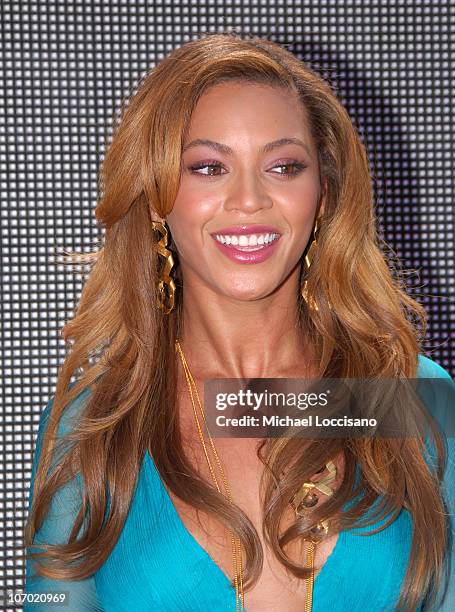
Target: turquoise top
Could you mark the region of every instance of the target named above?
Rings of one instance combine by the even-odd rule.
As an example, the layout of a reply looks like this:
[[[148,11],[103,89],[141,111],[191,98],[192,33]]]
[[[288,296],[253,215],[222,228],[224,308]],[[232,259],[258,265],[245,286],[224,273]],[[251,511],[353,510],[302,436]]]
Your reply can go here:
[[[109,557],[93,576],[82,581],[55,581],[43,578],[32,579],[32,562],[26,561],[26,592],[30,594],[48,592],[67,593],[69,597],[67,606],[26,603],[24,610],[36,611],[52,609],[78,612],[101,610],[112,612],[130,611],[177,612],[233,612],[235,608],[235,591],[226,575],[189,531],[181,520],[150,455],[146,451],[141,467],[138,483],[122,533]],[[412,521],[407,510],[403,508],[393,523],[375,535],[362,537],[356,534],[375,530],[380,522],[365,528],[342,531],[332,552],[315,579],[313,595],[313,612],[375,611],[394,610],[408,562],[411,545]],[[68,536],[80,503],[80,496],[74,480],[55,493],[50,510],[33,542],[62,543]],[[448,465],[444,479],[444,491],[454,530],[455,488],[455,437],[447,437]],[[418,378],[449,378],[451,390],[454,383],[448,372],[429,358],[419,355]],[[41,416],[32,471],[29,504],[45,426],[52,404],[52,397]],[[455,611],[455,556],[452,551],[452,573],[443,606],[431,609],[446,612]],[[82,406],[91,391],[85,388],[64,413],[59,432],[65,432],[68,427],[67,420]],[[246,591],[246,612],[249,597]]]

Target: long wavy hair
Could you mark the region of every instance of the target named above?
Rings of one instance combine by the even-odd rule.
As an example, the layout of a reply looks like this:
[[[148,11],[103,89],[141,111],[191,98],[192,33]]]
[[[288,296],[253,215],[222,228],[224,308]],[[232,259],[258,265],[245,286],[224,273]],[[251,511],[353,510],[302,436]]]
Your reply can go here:
[[[352,121],[329,84],[309,66],[280,45],[267,40],[230,34],[204,35],[176,49],[144,76],[131,99],[124,104],[100,169],[100,194],[94,214],[105,232],[102,248],[90,254],[72,254],[67,260],[86,263],[89,270],[75,315],[62,329],[68,352],[59,373],[52,409],[35,478],[33,503],[26,527],[26,547],[31,545],[56,489],[79,473],[84,483],[80,510],[68,542],[49,546],[45,552],[29,554],[32,559],[48,559],[39,569],[43,577],[80,580],[93,574],[108,557],[124,525],[145,451],[149,449],[165,485],[182,500],[215,516],[240,537],[246,556],[244,580],[245,590],[257,581],[263,562],[262,542],[248,516],[200,478],[186,457],[180,435],[176,397],[177,358],[174,344],[182,330],[182,299],[184,289],[176,252],[177,302],[169,316],[155,307],[161,264],[155,249],[158,239],[151,226],[151,210],[164,219],[171,210],[179,187],[182,145],[196,101],[209,87],[232,79],[280,87],[297,94],[306,111],[318,150],[321,179],[326,181],[326,205],[320,225],[317,253],[304,277],[319,310],[310,310],[299,294],[300,324],[313,343],[319,377],[415,377],[427,323],[425,309],[407,293],[400,274],[394,274],[381,248],[374,212],[372,182],[366,151]],[[276,556],[296,577],[305,578],[310,570],[290,559],[285,550],[286,542],[301,537],[319,520],[336,516],[336,531],[362,524],[358,520],[381,496],[383,516],[393,513],[384,528],[406,507],[413,520],[412,549],[398,607],[413,610],[419,602],[431,601],[440,582],[447,549],[447,532],[440,484],[447,455],[436,431],[437,469],[433,472],[424,460],[424,442],[418,438],[370,438],[314,440],[303,446],[302,439],[268,439],[262,448],[265,467],[262,484],[263,535]],[[341,451],[345,457],[345,476],[340,488],[307,519],[299,518],[284,534],[279,531],[280,520],[294,494],[320,467]],[[91,391],[78,423],[68,437],[76,442],[49,477],[57,427],[66,408],[88,386]],[[344,514],[339,509],[362,490],[362,499]],[[355,489],[355,464],[361,467],[360,485]],[[76,537],[86,518],[81,537]]]

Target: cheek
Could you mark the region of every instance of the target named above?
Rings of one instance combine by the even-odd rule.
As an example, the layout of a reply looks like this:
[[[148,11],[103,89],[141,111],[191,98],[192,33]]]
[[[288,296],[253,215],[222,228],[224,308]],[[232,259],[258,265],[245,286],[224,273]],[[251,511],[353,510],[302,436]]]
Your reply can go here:
[[[174,206],[171,212],[167,217],[167,221],[171,231],[176,246],[180,255],[186,259],[191,259],[191,257],[200,252],[200,248],[207,239],[204,235],[204,227],[210,219],[212,215],[213,206],[209,203],[202,201],[193,194],[193,198],[190,193],[185,192],[185,197],[178,196],[175,201]]]
[[[277,203],[279,203],[288,210],[293,212],[296,217],[304,218],[306,214],[315,212],[320,196],[321,190],[317,173],[313,172],[301,175],[298,179],[288,179],[281,185],[276,186],[272,195]]]
[[[305,193],[300,192],[297,198],[290,201],[288,200],[282,211],[292,231],[298,236],[303,236],[310,233],[314,221],[317,208],[317,203],[316,194],[309,194],[314,197],[308,197]]]

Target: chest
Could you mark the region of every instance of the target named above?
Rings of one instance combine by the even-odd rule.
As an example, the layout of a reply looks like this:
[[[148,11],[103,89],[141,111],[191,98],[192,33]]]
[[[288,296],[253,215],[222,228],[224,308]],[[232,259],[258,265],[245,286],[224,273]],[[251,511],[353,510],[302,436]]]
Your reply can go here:
[[[260,439],[233,438],[214,438],[213,441],[234,502],[245,514],[256,530],[260,541],[264,557],[263,566],[258,581],[245,592],[245,605],[248,612],[271,612],[285,609],[291,612],[301,611],[304,607],[306,591],[306,582],[296,577],[283,566],[266,542],[263,532],[262,505],[260,495],[260,482],[264,466],[257,454],[257,449]],[[180,499],[169,490],[166,490],[181,521],[186,529],[230,581],[234,574],[230,531],[210,513],[193,507]],[[185,454],[202,479],[209,483],[214,484],[202,444],[199,437],[190,437],[191,425],[187,424],[185,440]],[[315,561],[315,577],[335,547],[339,534],[334,534],[324,539],[316,548]],[[293,561],[301,564],[306,557],[307,545],[301,538],[287,545],[286,551]],[[206,449],[219,484],[221,491],[225,491],[219,469],[208,438],[204,438]],[[283,516],[281,532],[295,521],[294,511],[290,505]],[[336,458],[337,474],[334,488],[340,486],[343,476],[343,457]],[[327,497],[323,494],[319,494],[320,503]]]
[[[107,560],[96,573],[96,589],[104,609],[129,612],[133,609],[166,612],[176,612],[217,610],[231,612],[235,611],[235,593],[230,583],[232,564],[228,538],[208,513],[193,513],[172,496],[173,502],[148,451],[145,456],[136,491],[120,536]],[[348,609],[364,610],[372,609],[372,601],[376,609],[394,609],[408,561],[412,537],[412,522],[408,513],[405,509],[386,529],[367,536],[349,529],[318,546],[315,567],[323,566],[316,574],[313,592],[313,612]],[[255,526],[264,548],[264,566],[259,582],[245,594],[246,611],[302,610],[305,593],[303,580],[297,586],[268,552],[261,535],[261,525],[254,517],[255,504],[248,515]],[[241,489],[240,472],[237,503],[248,511]],[[244,490],[252,491],[250,485]]]

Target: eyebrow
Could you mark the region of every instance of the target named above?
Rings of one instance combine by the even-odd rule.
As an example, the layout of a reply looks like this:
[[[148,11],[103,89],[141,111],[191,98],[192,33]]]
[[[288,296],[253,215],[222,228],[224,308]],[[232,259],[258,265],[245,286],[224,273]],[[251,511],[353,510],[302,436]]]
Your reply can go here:
[[[298,145],[304,148],[310,156],[311,154],[310,150],[307,144],[298,138],[289,138],[285,137],[265,144],[260,150],[263,153],[267,153],[279,147],[290,144]],[[233,151],[229,146],[207,139],[195,139],[183,147],[182,153],[189,149],[200,145],[204,145],[214,149],[219,152],[228,155],[232,155]]]

